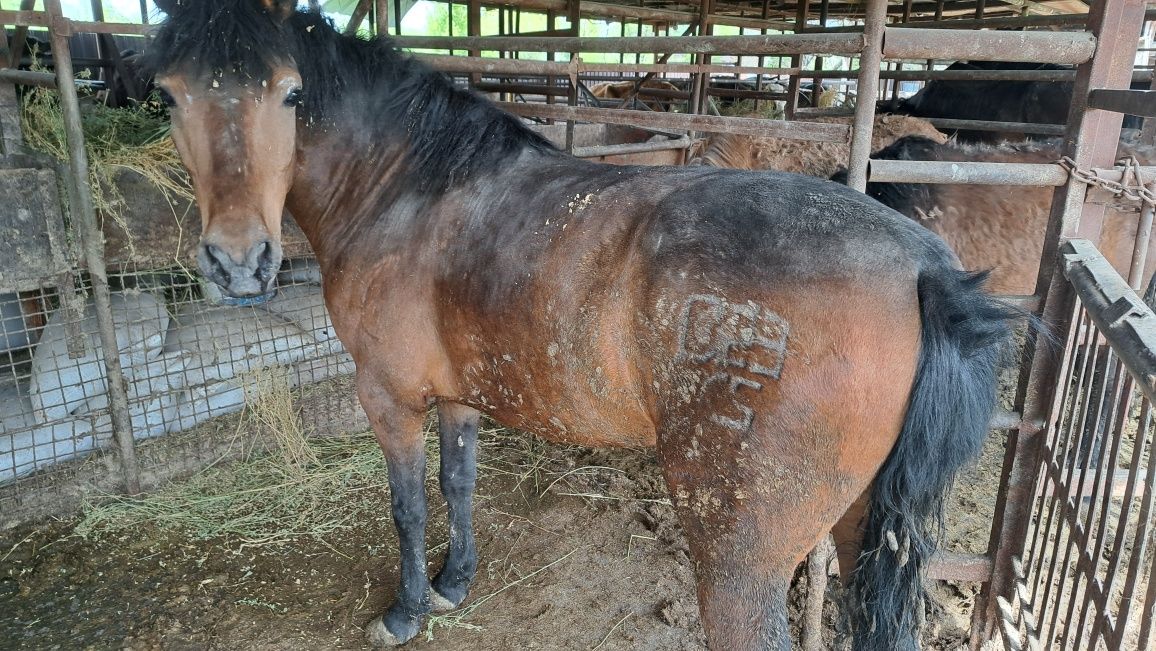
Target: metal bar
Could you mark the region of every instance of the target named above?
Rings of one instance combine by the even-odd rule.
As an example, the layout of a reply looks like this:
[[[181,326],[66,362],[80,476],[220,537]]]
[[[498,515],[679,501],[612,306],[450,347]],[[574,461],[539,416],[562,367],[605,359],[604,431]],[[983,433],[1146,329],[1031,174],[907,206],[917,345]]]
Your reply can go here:
[[[860,192],[866,192],[869,158],[871,151],[871,145],[882,53],[884,46],[887,0],[867,0],[864,33],[865,42],[860,54],[859,73],[857,84],[857,96],[848,164],[848,186]]]
[[[496,103],[500,108],[520,116],[560,119],[582,120],[605,123],[667,129],[693,130],[716,133],[732,133],[824,142],[847,143],[850,129],[847,125],[822,123],[790,122],[779,120],[652,112],[522,103]]]
[[[1114,499],[1124,499],[1128,494],[1129,487],[1128,483],[1132,474],[1130,470],[1120,470],[1114,472],[1110,480],[1110,496]],[[1086,487],[1082,492],[1075,487],[1066,487],[1060,491],[1058,486],[1044,490],[1044,495],[1053,496],[1062,494],[1064,498],[1074,498],[1081,499],[1091,496],[1091,492]],[[1131,494],[1131,498],[1138,498],[1144,495],[1146,489],[1142,486]],[[1073,481],[1079,482],[1083,480],[1084,471],[1077,469],[1074,473],[1075,477]],[[1056,465],[1056,461],[1050,461],[1048,467],[1058,472],[1062,472]],[[1067,469],[1065,465],[1064,472]]]
[[[103,254],[103,236],[97,222],[89,180],[89,170],[69,46],[70,22],[62,14],[59,0],[45,0],[46,11],[52,22],[51,37],[69,154],[70,175],[68,181],[74,201],[70,213],[80,232],[86,265],[91,278],[94,305],[107,378],[112,424],[120,455],[121,466],[127,492],[134,495],[141,490],[131,420],[129,416],[126,385],[119,358],[115,324],[112,317],[109,289]]]
[[[1074,238],[1065,242],[1062,249],[1064,260],[1064,271],[1102,334],[1135,377],[1139,388],[1149,400],[1156,399],[1156,315],[1107,262],[1090,241]]]
[[[768,35],[658,37],[555,37],[551,38],[512,36],[500,37],[479,37],[405,36],[392,39],[397,47],[417,49],[504,50],[543,52],[586,52],[617,53],[621,52],[660,53],[757,54],[783,55],[805,53],[840,54],[856,54],[863,48],[863,35],[853,34],[782,34]]]
[[[1105,432],[1110,438],[1110,450],[1105,454],[1101,453],[1091,497],[1086,530],[1091,538],[1094,530],[1094,543],[1085,550],[1090,559],[1101,559],[1107,542],[1107,526],[1115,485],[1115,469],[1119,460],[1123,430],[1131,403],[1132,387],[1132,377],[1127,373],[1122,364],[1116,363],[1116,371],[1112,374],[1113,382],[1107,386],[1111,400],[1111,411],[1105,424],[1115,423]],[[1076,640],[1082,640],[1089,612],[1089,606],[1095,604],[1098,614],[1088,633],[1094,645],[1096,631],[1104,627],[1110,605],[1107,600],[1112,582],[1110,573],[1107,581],[1098,586],[1098,599],[1089,599],[1085,596],[1077,624]],[[1090,583],[1098,580],[1097,564],[1094,560],[1085,578]],[[1099,501],[1098,519],[1096,515],[1096,505]],[[1095,528],[1090,527],[1095,522]]]
[[[1058,124],[1049,124],[968,120],[941,118],[924,118],[934,126],[942,130],[953,129],[1002,132],[1021,132],[1027,134],[1037,134],[1059,136],[1065,133],[1065,126]]]
[[[1091,91],[1088,102],[1089,107],[1124,114],[1146,117],[1156,117],[1156,90],[1123,90],[1098,88]]]
[[[580,37],[580,0],[567,0],[566,6],[569,28],[573,37]],[[576,74],[571,74],[569,81],[568,108],[573,108],[577,106],[579,86]],[[575,123],[573,119],[567,119],[565,133],[565,150],[572,153],[574,147],[575,129]],[[578,59],[578,52],[571,50],[568,55],[570,60]]]
[[[1075,69],[1052,70],[1046,69],[1030,70],[883,70],[880,74],[881,78],[905,81],[950,80],[985,81],[1027,81],[1070,82],[1075,79],[1076,73]],[[818,72],[813,75],[823,79],[854,79],[859,73],[858,68],[850,70],[834,70]],[[1133,71],[1132,82],[1149,80],[1150,74],[1146,71]]]
[[[374,22],[376,34],[381,35],[385,35],[389,33],[390,4],[389,0],[375,0],[374,9]],[[447,9],[452,14],[452,4],[447,4]]]
[[[1145,120],[1142,127],[1140,139],[1141,142],[1150,145],[1156,145],[1156,120]],[[1156,69],[1154,69],[1147,75],[1150,81],[1149,88],[1156,91]],[[1136,72],[1133,76],[1133,81],[1141,81],[1136,79]]]
[[[675,149],[686,149],[693,141],[689,138],[684,137],[664,141],[620,144],[583,147],[575,147],[572,152],[574,156],[581,158],[592,158],[617,155],[642,153]]]
[[[1015,32],[991,30],[979,31],[951,31],[887,27],[884,34],[883,55],[885,59],[925,59],[929,58],[986,61],[1006,60],[1010,54],[1016,61],[1044,63],[1077,64],[1087,62],[1095,51],[1096,39],[1086,32],[1051,32],[1035,31]]]
[[[666,24],[686,24],[697,21],[700,11],[683,11],[589,1],[582,1],[579,7],[580,14],[585,17],[601,17],[626,18]],[[716,24],[756,29],[767,28],[781,30],[793,29],[793,23],[775,20],[762,20],[757,18],[716,15],[712,19]],[[551,10],[567,11],[567,0],[517,0],[501,3],[517,6],[524,10],[543,12]]]
[[[1047,430],[1049,438],[1044,442],[1041,457],[1046,463],[1054,463],[1056,459],[1054,452],[1061,446],[1062,423],[1069,422],[1074,413],[1077,400],[1071,399],[1073,382],[1078,378],[1081,385],[1085,376],[1083,372],[1086,367],[1075,359],[1077,352],[1086,349],[1087,340],[1095,330],[1085,323],[1086,311],[1079,307],[1068,318],[1076,323],[1069,330],[1060,371],[1057,375],[1063,379],[1054,398],[1051,413],[1067,412],[1068,418],[1058,418]],[[1056,513],[1056,499],[1049,499],[1051,492],[1062,488],[1049,472],[1040,472],[1038,478],[1035,493],[1039,495],[1038,506],[1034,520],[1038,525],[1028,554],[1023,557],[1030,566],[1034,564],[1034,570],[1030,570],[1031,576],[1038,577],[1032,588],[1031,603],[1037,603],[1041,584],[1038,578],[1043,571],[1045,556],[1042,552],[1047,545],[1052,523]],[[1077,344],[1078,334],[1083,336],[1083,343]],[[1068,437],[1063,437],[1062,444],[1066,446]],[[1044,515],[1045,507],[1047,511],[1046,520]],[[1040,522],[1044,523],[1042,527],[1038,526]]]
[[[1000,29],[1030,27],[1047,27],[1090,24],[1089,13],[1066,14],[1068,15],[986,18],[981,21],[970,19],[947,19],[932,21],[920,20],[905,24],[894,24],[890,27],[913,27],[925,29],[955,29],[962,30],[985,29]],[[817,28],[807,28],[806,33],[842,33],[863,31],[860,26],[838,26],[821,30]],[[1156,20],[1156,9],[1146,11],[1145,20]]]
[[[369,12],[370,6],[370,0],[360,0],[354,8],[349,21],[344,30],[344,34],[350,36],[355,35]]]
[[[1048,424],[1058,432],[1053,442],[1062,440],[1060,455],[1049,455],[1054,459],[1066,460],[1077,444],[1075,432],[1085,433],[1084,425],[1090,408],[1090,402],[1082,399],[1094,380],[1093,370],[1096,366],[1100,349],[1096,344],[1099,339],[1098,333],[1091,324],[1089,312],[1080,305],[1079,311],[1084,328],[1084,338],[1080,345],[1070,349],[1065,357],[1082,356],[1074,365],[1079,367],[1077,386],[1071,394],[1076,397],[1071,402],[1066,428],[1062,419],[1056,417]],[[1044,591],[1041,598],[1035,599],[1041,606],[1038,621],[1044,622],[1045,608],[1054,602],[1051,597],[1062,541],[1060,535],[1056,535],[1051,542],[1051,553],[1046,556],[1050,559],[1047,578],[1042,584]],[[1059,468],[1048,464],[1044,472],[1057,474],[1049,475],[1057,487],[1071,486],[1076,464],[1068,464],[1065,478],[1059,474]],[[1068,518],[1066,511],[1068,502],[1064,499],[1053,499],[1049,512],[1049,526],[1054,517],[1059,528]],[[1047,624],[1049,632],[1054,628],[1054,621]],[[1042,572],[1043,554],[1038,567]],[[1058,410],[1052,409],[1050,414],[1055,415]],[[1060,602],[1058,595],[1054,603]],[[1065,547],[1066,554],[1071,547]],[[1058,273],[1055,280],[1060,281]],[[1044,546],[1050,541],[1045,539]],[[1066,569],[1067,558],[1064,563]]]
[[[1112,547],[1114,551],[1110,558],[1106,573],[1107,580],[1103,590],[1106,595],[1113,594],[1123,554],[1125,536],[1134,507],[1134,500],[1143,496],[1147,492],[1144,485],[1139,483],[1141,463],[1143,462],[1147,439],[1146,430],[1137,430],[1130,461],[1128,465],[1129,470],[1114,472],[1113,497],[1122,498],[1119,517],[1116,524]],[[1126,627],[1127,611],[1122,608],[1118,612],[1122,616],[1116,627],[1109,627],[1103,617],[1097,618],[1097,625],[1093,629],[1093,640],[1097,634],[1108,640],[1121,635]],[[1116,495],[1119,474],[1126,476],[1123,496]],[[1125,583],[1123,599],[1134,588],[1134,584],[1130,587]],[[1131,398],[1131,386],[1125,389],[1127,398]],[[1125,406],[1122,421],[1126,421],[1128,410]],[[1117,435],[1116,445],[1122,437],[1120,431]],[[1150,404],[1145,402],[1142,411]],[[1135,554],[1135,547],[1131,553]]]
[[[1156,486],[1156,462],[1151,461],[1151,453],[1143,483],[1150,488],[1145,494],[1139,513],[1125,585],[1125,590],[1120,603],[1121,618],[1118,633],[1121,637],[1126,632],[1129,619],[1132,613],[1141,567],[1149,557],[1148,549],[1153,541],[1153,506],[1156,499],[1156,490],[1150,489]],[[1137,432],[1137,450],[1146,446],[1151,451],[1152,404],[1144,401],[1140,416],[1140,426]],[[1141,617],[1139,638],[1141,648],[1150,648],[1144,641],[1150,637],[1150,630],[1154,613]],[[1148,603],[1156,606],[1156,582],[1150,577],[1153,568],[1149,568],[1148,585]],[[1138,471],[1135,478],[1140,478]]]
[[[785,114],[787,120],[795,120],[798,107],[800,88],[800,73],[789,76]],[[800,0],[797,4],[797,9],[795,19],[795,32],[799,33],[806,25],[807,14],[809,7],[809,0]],[[802,58],[801,53],[795,53],[791,59],[791,68],[802,68]],[[817,106],[813,97],[811,106]]]
[[[1144,281],[1143,274],[1147,261],[1148,248],[1151,238],[1154,214],[1154,206],[1147,202],[1143,207],[1137,227],[1136,237],[1128,277],[1128,283],[1135,290],[1140,290]],[[1150,191],[1156,192],[1156,182],[1147,185]]]
[[[1115,182],[1121,182],[1124,180],[1125,170],[1121,167],[1114,167],[1112,168],[1092,168],[1092,173],[1103,180]],[[1143,166],[1135,168],[1145,179],[1156,174],[1156,166]]]
[[[889,160],[869,160],[869,182],[948,184],[1004,185],[1017,186],[1062,186],[1068,181],[1068,174],[1064,167],[1054,164],[956,162]]]
[[[824,64],[824,57],[817,55],[814,60],[814,69],[815,73],[812,77],[812,106],[819,107],[819,99],[822,94],[822,86],[821,79],[817,74],[822,71]],[[820,27],[826,26],[829,16],[830,0],[821,0],[818,21]]]

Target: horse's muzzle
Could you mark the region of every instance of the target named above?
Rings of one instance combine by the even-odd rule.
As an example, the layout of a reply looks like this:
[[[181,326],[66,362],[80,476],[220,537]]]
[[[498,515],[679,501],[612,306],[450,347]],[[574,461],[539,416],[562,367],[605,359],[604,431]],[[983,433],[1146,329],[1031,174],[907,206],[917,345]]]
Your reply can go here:
[[[202,241],[197,258],[199,267],[204,275],[218,285],[226,295],[237,298],[253,297],[268,294],[273,288],[274,282],[282,260],[282,250],[279,243],[265,238],[243,251],[208,241]]]

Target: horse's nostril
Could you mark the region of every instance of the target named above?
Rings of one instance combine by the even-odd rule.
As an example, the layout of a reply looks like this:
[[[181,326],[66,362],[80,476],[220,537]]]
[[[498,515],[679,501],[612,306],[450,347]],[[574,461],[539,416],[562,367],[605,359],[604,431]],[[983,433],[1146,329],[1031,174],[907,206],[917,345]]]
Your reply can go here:
[[[231,277],[226,265],[229,261],[226,253],[215,246],[210,244],[205,246],[206,253],[206,257],[210,264],[209,275],[219,282],[224,281],[222,284],[228,284]]]
[[[253,275],[259,279],[264,280],[270,277],[273,271],[274,259],[274,248],[268,240],[257,244],[257,265]]]

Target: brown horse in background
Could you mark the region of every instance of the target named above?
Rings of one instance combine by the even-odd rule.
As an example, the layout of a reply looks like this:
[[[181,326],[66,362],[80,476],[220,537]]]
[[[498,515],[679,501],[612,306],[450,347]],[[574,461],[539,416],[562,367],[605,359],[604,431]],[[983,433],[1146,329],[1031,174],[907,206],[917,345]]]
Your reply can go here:
[[[470,510],[476,475],[475,447],[480,413],[551,440],[587,445],[654,446],[695,562],[702,622],[712,650],[789,649],[786,596],[795,566],[832,527],[853,574],[851,615],[857,649],[916,649],[922,616],[924,568],[934,548],[944,494],[960,466],[978,450],[995,404],[996,377],[1011,314],[980,290],[982,277],[961,272],[943,241],[896,213],[835,183],[791,175],[698,168],[615,167],[583,162],[558,151],[513,118],[396,50],[388,41],[343,37],[319,15],[295,11],[296,0],[159,0],[167,15],[148,53],[172,107],[174,140],[193,179],[203,222],[200,269],[233,297],[269,293],[280,258],[280,218],[286,206],[306,233],[322,266],[325,297],[338,335],[357,363],[357,390],[387,459],[392,510],[399,536],[401,579],[394,605],[366,628],[374,645],[402,644],[416,635],[429,611],[463,604],[477,565]],[[450,539],[442,570],[430,581],[426,572],[423,418],[433,405],[439,417],[442,492],[448,504]]]
[[[1033,186],[976,186],[949,184],[868,183],[867,195],[915,220],[944,239],[958,255],[965,269],[990,270],[988,288],[995,293],[1027,295],[1034,293],[1054,188]],[[977,144],[938,142],[918,135],[902,138],[872,154],[872,160],[969,161],[1008,163],[1054,163],[1063,155],[1060,143],[1054,139],[1029,143]],[[1101,224],[1082,223],[1080,236],[1093,240],[1116,270],[1126,279],[1129,275],[1139,224],[1139,212],[1134,204],[1124,204],[1121,210],[1111,205]],[[1123,141],[1116,152],[1120,158],[1135,156],[1142,165],[1149,165],[1156,161],[1156,148]],[[1144,283],[1156,273],[1156,237],[1149,242],[1143,274]],[[845,171],[831,177],[838,182],[845,182]]]

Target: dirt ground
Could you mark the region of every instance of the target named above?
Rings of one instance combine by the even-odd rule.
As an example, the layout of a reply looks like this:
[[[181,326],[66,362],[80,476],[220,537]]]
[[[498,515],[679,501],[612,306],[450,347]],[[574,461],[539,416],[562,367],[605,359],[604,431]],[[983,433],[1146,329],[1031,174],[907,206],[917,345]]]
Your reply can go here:
[[[171,526],[165,516],[139,518],[119,527],[93,525],[93,515],[0,533],[0,649],[366,649],[361,627],[384,609],[397,583],[396,538],[389,513],[384,464],[380,466],[347,486],[322,509],[341,513],[339,525],[322,534],[292,534],[297,521],[263,540],[250,534],[211,534]],[[412,650],[601,649],[692,650],[704,648],[687,549],[651,451],[611,451],[553,446],[513,432],[490,430],[482,434],[480,479],[475,511],[480,561],[478,577],[463,609],[431,620],[425,633],[405,647]],[[993,508],[1002,444],[994,436],[978,468],[962,478],[952,505],[947,548],[982,552]],[[975,586],[937,584],[933,589],[938,603],[927,616],[926,649],[956,650],[964,643]],[[431,510],[429,535],[431,571],[436,571],[447,538],[444,506],[432,480],[428,485]],[[826,640],[831,648],[840,648],[835,604],[842,588],[835,578],[828,588]],[[800,577],[792,594],[792,621],[798,623],[807,581]],[[372,454],[372,440],[364,434],[341,444]],[[230,467],[231,476],[248,472],[242,462]]]

